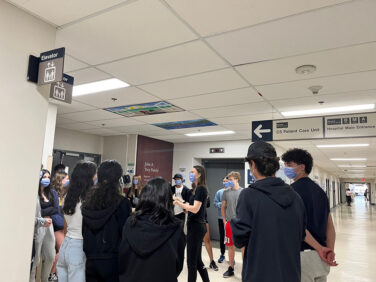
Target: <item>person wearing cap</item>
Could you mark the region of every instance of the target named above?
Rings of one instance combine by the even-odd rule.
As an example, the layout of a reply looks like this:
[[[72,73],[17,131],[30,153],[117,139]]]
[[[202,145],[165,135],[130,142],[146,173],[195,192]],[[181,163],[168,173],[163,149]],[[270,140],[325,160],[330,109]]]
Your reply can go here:
[[[301,282],[300,246],[305,237],[306,221],[305,206],[299,195],[281,179],[274,176],[280,167],[279,159],[273,146],[260,140],[250,145],[246,159],[249,164],[250,169],[256,180],[248,189],[243,189],[239,197],[236,210],[236,217],[231,220],[231,226],[234,244],[238,248],[245,247],[242,274],[242,282]]]
[[[190,197],[190,190],[188,187],[183,184],[184,180],[182,174],[176,173],[173,178],[175,182],[175,185],[171,187],[172,193],[176,197],[180,199],[184,202],[188,202]],[[184,209],[179,206],[180,205],[175,205],[174,208],[175,217],[181,221],[182,228],[184,229],[184,225],[186,216],[185,213]]]

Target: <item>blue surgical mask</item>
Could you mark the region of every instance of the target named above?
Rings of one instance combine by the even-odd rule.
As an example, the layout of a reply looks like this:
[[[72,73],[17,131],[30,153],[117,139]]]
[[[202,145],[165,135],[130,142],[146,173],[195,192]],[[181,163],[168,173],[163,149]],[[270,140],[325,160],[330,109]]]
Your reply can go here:
[[[138,179],[134,179],[133,182],[134,185],[138,185]]]
[[[228,183],[228,187],[232,187],[230,188],[234,187],[234,182],[230,180],[226,183]]]
[[[50,184],[50,179],[48,178],[42,178],[40,182],[43,187],[48,187]]]
[[[295,172],[293,167],[284,167],[284,172],[287,177],[291,179],[293,179],[297,177],[297,174]]]
[[[191,182],[195,182],[196,181],[196,177],[195,177],[194,173],[190,173],[189,176],[190,183]]]
[[[63,186],[66,187],[69,185],[69,180],[70,179],[66,180]]]
[[[181,185],[182,183],[183,182],[179,179],[177,180],[175,180],[176,185]]]
[[[223,182],[223,184],[224,188],[228,188],[229,186],[229,182]]]

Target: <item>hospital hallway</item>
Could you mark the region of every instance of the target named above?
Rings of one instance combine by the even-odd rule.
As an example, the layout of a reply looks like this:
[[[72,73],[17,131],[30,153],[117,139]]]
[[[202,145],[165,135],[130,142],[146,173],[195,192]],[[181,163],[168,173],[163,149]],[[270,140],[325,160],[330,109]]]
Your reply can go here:
[[[376,281],[376,206],[372,205],[365,201],[363,196],[357,196],[353,202],[351,207],[347,207],[345,203],[331,210],[336,230],[337,236],[335,249],[338,266],[331,269],[330,273],[328,277],[328,282],[367,282]],[[230,278],[221,277],[228,267],[228,258],[226,249],[226,260],[222,263],[217,263],[219,271],[208,269],[210,280],[215,282],[222,281],[226,281],[230,282],[237,281],[241,281],[241,252],[236,252],[235,276]],[[204,246],[203,247],[202,255],[205,266],[209,266],[209,258]],[[179,277],[179,282],[187,281],[187,268],[185,264],[182,274]],[[218,259],[220,252],[218,248],[213,249],[215,261]],[[199,277],[197,281],[202,281]]]

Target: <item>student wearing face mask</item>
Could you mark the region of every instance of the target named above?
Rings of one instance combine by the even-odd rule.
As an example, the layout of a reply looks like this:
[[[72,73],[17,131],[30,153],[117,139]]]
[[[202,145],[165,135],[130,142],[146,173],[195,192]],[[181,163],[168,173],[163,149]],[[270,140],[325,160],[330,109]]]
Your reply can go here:
[[[225,230],[221,213],[222,201],[223,193],[229,186],[229,184],[227,178],[223,178],[223,188],[219,189],[216,193],[214,200],[214,204],[218,210],[218,225],[220,236],[220,248],[221,254],[219,260],[218,258],[218,263],[222,263],[225,258],[225,241],[224,230]]]
[[[38,229],[38,233],[35,240],[35,256],[34,261],[31,272],[30,279],[31,282],[35,282],[36,276],[36,268],[41,260],[42,261],[41,282],[48,282],[50,274],[54,261],[56,253],[55,250],[55,240],[53,227],[51,224],[50,226],[42,229]],[[39,188],[38,192],[40,205],[41,209],[41,216],[46,219],[51,219],[52,216],[58,214],[58,202],[55,201],[55,198],[51,188],[50,171],[42,169],[39,184]]]
[[[127,197],[131,203],[133,209],[136,208],[137,205],[139,201],[140,196],[142,189],[142,185],[141,176],[137,175],[134,175],[132,181],[132,187],[128,190]]]
[[[188,202],[189,201],[190,193],[191,193],[190,189],[183,184],[184,179],[182,175],[178,173],[176,174],[175,174],[173,178],[175,182],[175,185],[171,187],[172,195],[173,195],[178,198],[184,202]],[[175,216],[181,223],[182,228],[184,229],[184,226],[186,217],[184,209],[182,209],[179,205],[175,205],[174,208],[174,212]]]
[[[174,204],[188,211],[187,230],[187,255],[188,277],[188,282],[195,282],[197,278],[197,270],[199,273],[203,282],[210,282],[207,270],[204,265],[201,258],[202,248],[202,242],[206,232],[206,224],[205,220],[206,204],[208,196],[208,190],[206,183],[205,169],[201,166],[194,166],[190,172],[189,179],[192,183],[192,194],[188,203],[183,203],[180,198],[174,197]]]
[[[309,178],[309,174],[313,166],[313,159],[310,153],[305,150],[296,148],[287,151],[282,156],[285,166],[284,171],[287,177],[295,181],[290,186],[299,194],[303,201],[305,206],[307,217],[307,235],[305,240],[301,246],[301,282],[316,281],[326,281],[330,270],[330,266],[336,266],[334,248],[336,235],[332,217],[330,213],[330,208],[328,198],[322,188]]]

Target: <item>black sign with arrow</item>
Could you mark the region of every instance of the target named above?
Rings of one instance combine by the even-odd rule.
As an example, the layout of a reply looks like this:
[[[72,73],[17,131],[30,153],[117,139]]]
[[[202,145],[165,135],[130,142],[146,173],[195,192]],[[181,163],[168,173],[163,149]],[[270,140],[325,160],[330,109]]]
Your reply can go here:
[[[262,121],[253,121],[252,124],[252,142],[259,141],[273,141],[273,121],[271,120],[266,120]]]

